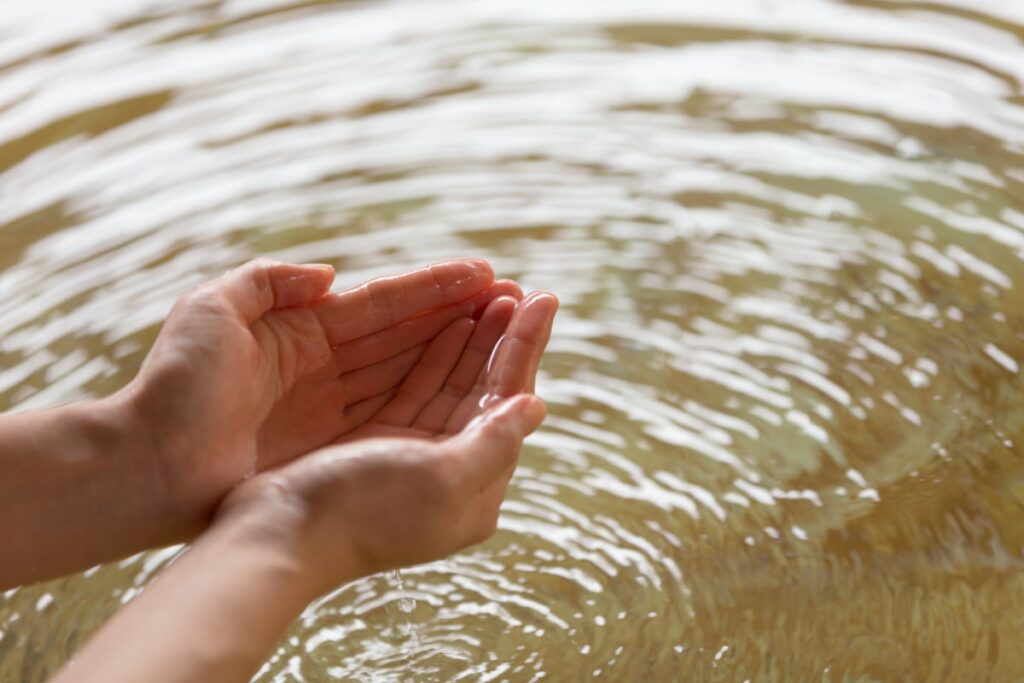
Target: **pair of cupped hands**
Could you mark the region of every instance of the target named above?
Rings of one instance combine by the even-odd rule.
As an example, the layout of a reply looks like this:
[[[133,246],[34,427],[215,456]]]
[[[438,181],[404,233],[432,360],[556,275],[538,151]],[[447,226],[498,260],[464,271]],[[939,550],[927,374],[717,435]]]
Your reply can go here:
[[[491,267],[483,260],[463,259],[441,263],[393,277],[380,278],[342,292],[332,293],[333,267],[255,260],[189,292],[175,304],[140,372],[123,394],[143,425],[165,488],[163,498],[193,512],[189,523],[196,530],[247,518],[272,530],[284,518],[295,548],[324,590],[344,578],[437,559],[490,536],[496,528],[499,508],[525,438],[545,417],[545,404],[533,394],[534,382],[558,304],[553,294],[539,291],[526,296],[515,282],[495,279]]]

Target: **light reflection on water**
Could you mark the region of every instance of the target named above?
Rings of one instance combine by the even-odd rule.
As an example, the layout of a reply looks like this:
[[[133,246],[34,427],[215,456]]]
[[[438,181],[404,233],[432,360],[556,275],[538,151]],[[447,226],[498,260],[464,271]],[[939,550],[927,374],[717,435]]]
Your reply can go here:
[[[359,3],[207,2],[149,4],[109,0],[73,10],[62,0],[0,10],[0,407],[26,409],[108,393],[132,376],[170,303],[185,288],[258,254],[336,264],[341,286],[408,266],[470,253],[489,257],[502,275],[558,292],[563,304],[540,386],[552,416],[526,449],[495,540],[443,562],[360,581],[318,601],[290,631],[258,680],[396,680],[1013,680],[1024,677],[1024,627],[1011,606],[1024,604],[1021,359],[1024,355],[1024,13],[1012,3],[820,1],[525,3],[479,1]],[[0,681],[39,681],[174,556],[172,548],[6,595],[0,605]]]

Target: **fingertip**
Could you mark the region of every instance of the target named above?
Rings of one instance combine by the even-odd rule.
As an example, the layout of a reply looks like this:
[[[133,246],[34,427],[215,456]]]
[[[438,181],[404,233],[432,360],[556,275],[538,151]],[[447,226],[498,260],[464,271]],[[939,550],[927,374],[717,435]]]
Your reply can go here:
[[[502,298],[509,298],[518,304],[524,294],[518,284],[510,280],[501,280],[493,283],[483,291],[478,293],[467,302],[467,314],[479,319],[495,300]]]
[[[538,290],[531,293],[524,298],[522,302],[524,306],[552,308],[551,309],[556,311],[560,304],[558,297],[552,292],[544,290]]]
[[[317,284],[319,284],[324,293],[329,289],[335,278],[335,269],[333,265],[322,263],[313,263],[311,264],[306,264],[302,267],[311,273],[311,276]]]
[[[495,317],[506,318],[510,317],[518,304],[518,300],[508,295],[502,295],[489,302],[483,310],[480,317],[490,320],[494,319]]]
[[[302,265],[302,268],[311,269],[324,275],[325,276],[329,276],[333,279],[335,273],[335,269],[333,265],[325,263],[310,263]]]
[[[558,303],[557,297],[549,292],[541,291],[535,291],[526,296],[523,300],[519,302],[511,325],[515,328],[520,336],[532,338],[538,335],[544,335],[549,330],[557,311]]]
[[[502,292],[502,296],[509,296],[518,302],[522,300],[524,296],[524,291],[517,281],[509,279],[502,279],[496,281],[493,286],[495,290]]]
[[[287,264],[277,264],[271,272],[271,279],[274,283],[275,295],[275,308],[286,307],[307,304],[325,295],[333,282],[335,273],[333,266],[326,264],[306,264],[294,266]],[[285,276],[282,280],[277,278],[281,275]]]
[[[458,282],[468,281],[493,283],[495,277],[493,267],[487,260],[477,257],[472,257],[468,258],[464,258],[453,261],[434,264],[434,267],[447,265],[454,266],[459,270],[467,271],[466,276],[458,279]]]
[[[308,304],[321,298],[326,294],[333,280],[334,269],[326,264],[298,265],[260,257],[228,272],[209,285],[223,291],[231,305],[248,324],[270,310]]]
[[[526,428],[526,434],[532,433],[541,425],[546,418],[547,414],[547,409],[546,402],[542,399],[532,394],[527,394],[524,403],[524,413]]]
[[[503,401],[496,407],[492,409],[491,420],[498,421],[514,421],[518,432],[523,436],[531,433],[536,430],[546,417],[547,412],[545,402],[534,394],[518,394]]]
[[[471,265],[476,272],[493,279],[494,275],[494,271],[492,265],[487,260],[477,257],[466,259],[466,262]]]

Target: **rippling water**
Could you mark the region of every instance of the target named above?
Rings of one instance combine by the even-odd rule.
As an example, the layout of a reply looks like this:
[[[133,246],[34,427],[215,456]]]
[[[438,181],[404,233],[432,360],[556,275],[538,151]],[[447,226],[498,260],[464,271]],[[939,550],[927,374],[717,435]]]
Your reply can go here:
[[[1020,366],[1024,353],[1024,5],[996,0],[629,2],[166,2],[38,0],[0,13],[0,408],[32,408],[110,393],[133,375],[172,300],[187,287],[258,254],[335,263],[340,286],[426,262],[470,253],[489,257],[500,273],[558,293],[564,303],[540,385],[552,416],[526,449],[495,540],[441,563],[379,576],[344,587],[311,606],[258,676],[258,681],[815,680],[1022,680],[1024,520],[1024,403]],[[0,681],[41,681],[179,551],[170,548],[4,595],[0,607]]]

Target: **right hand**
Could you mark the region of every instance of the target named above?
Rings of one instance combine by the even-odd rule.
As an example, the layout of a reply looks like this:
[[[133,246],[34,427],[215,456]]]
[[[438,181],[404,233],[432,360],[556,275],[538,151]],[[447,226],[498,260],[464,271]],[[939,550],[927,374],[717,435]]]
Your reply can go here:
[[[530,394],[558,302],[551,294],[533,294],[517,305],[494,301],[477,325],[457,320],[433,341],[406,380],[368,423],[351,435],[356,439],[328,447],[274,470],[259,475],[236,488],[221,504],[215,526],[240,522],[284,542],[290,554],[300,558],[316,595],[338,584],[379,571],[437,559],[489,537],[496,528],[500,504],[515,467],[524,438],[538,427],[545,415],[544,402]],[[508,305],[516,309],[506,327]]]

